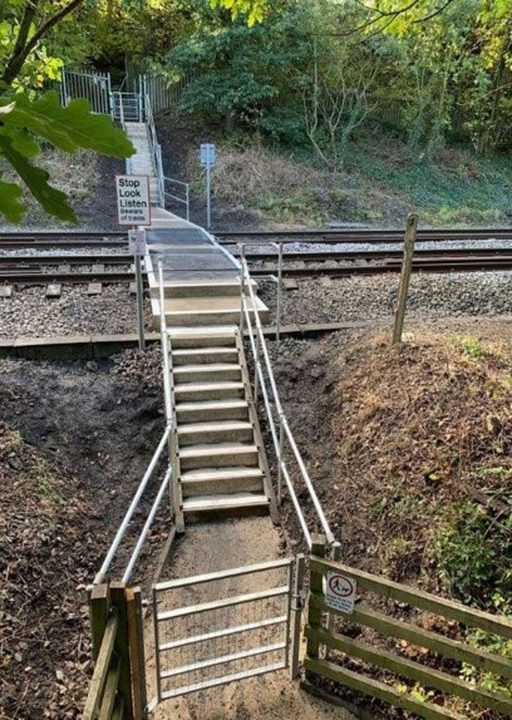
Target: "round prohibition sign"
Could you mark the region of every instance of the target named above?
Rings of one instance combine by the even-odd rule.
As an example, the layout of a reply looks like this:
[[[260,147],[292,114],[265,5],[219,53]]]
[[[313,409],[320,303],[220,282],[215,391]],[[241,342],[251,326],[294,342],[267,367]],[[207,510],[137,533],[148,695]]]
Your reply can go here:
[[[343,598],[348,597],[354,594],[355,588],[353,584],[350,579],[344,576],[338,575],[334,575],[329,578],[328,583],[329,591],[333,594],[339,597]]]

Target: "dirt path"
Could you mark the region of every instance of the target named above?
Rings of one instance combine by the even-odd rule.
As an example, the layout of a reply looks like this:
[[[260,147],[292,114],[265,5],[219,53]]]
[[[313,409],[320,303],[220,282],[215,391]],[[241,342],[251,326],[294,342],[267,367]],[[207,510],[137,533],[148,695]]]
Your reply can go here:
[[[252,717],[264,720],[295,718],[306,720],[324,720],[335,717],[341,720],[349,720],[352,716],[339,708],[331,706],[310,696],[299,689],[298,683],[290,681],[287,671],[283,670],[195,693],[164,702],[156,710],[153,717],[157,720],[179,719],[184,720],[247,720]],[[172,577],[183,577],[276,559],[283,556],[283,542],[279,531],[273,526],[269,517],[258,517],[227,520],[187,526],[186,533],[173,554],[165,579]],[[151,698],[155,693],[155,659],[152,647],[147,646],[147,661]],[[232,591],[248,592],[261,588],[259,577],[238,580],[243,584],[236,588],[231,584]],[[181,591],[173,600],[173,607],[191,603],[190,593],[194,591],[189,588]],[[192,601],[203,602],[209,600],[217,590],[204,585],[200,600]],[[152,639],[152,629],[148,627],[147,637]]]

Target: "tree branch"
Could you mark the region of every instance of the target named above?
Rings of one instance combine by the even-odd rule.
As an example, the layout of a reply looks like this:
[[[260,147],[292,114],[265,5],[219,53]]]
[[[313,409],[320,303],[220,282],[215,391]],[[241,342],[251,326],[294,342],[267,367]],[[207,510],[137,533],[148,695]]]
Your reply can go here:
[[[83,4],[84,0],[70,0],[70,2],[52,15],[36,30],[32,36],[28,40],[28,33],[35,16],[39,0],[28,0],[24,13],[15,47],[1,78],[1,82],[8,86],[10,86],[20,72],[25,62],[32,51],[36,48],[39,43],[50,31],[54,27],[81,4]]]

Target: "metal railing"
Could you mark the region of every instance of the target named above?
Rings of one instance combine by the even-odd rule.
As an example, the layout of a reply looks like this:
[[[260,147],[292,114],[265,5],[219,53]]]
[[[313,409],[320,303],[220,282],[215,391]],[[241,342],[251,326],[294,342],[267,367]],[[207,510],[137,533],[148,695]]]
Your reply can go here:
[[[163,167],[161,148],[158,142],[151,101],[147,93],[144,97],[144,106],[145,114],[143,118],[146,122],[150,152],[151,157],[156,176],[158,193],[158,201],[160,208],[165,206],[165,194]]]
[[[260,389],[276,454],[278,468],[277,489],[277,503],[282,504],[283,480],[287,488],[301,528],[309,548],[312,547],[311,534],[292,481],[285,456],[285,451],[290,453],[297,466],[320,524],[329,544],[335,543],[335,539],[291,430],[280,399],[258,311],[252,282],[246,261],[242,252],[240,278],[241,293],[240,300],[241,305],[240,330],[243,335],[244,323],[246,323],[255,366],[253,386],[254,390],[254,402],[258,403],[258,396]],[[251,309],[254,317],[254,324],[251,316]],[[252,305],[250,309],[248,299]]]
[[[130,523],[160,459],[167,445],[172,428],[172,423],[168,422],[159,444],[132,499],[131,503],[118,529],[114,539],[107,553],[100,569],[93,580],[93,586],[102,583],[111,566],[121,544],[125,537]],[[143,545],[143,544],[163,497],[163,488],[167,487],[171,479],[172,469],[168,467],[160,488],[151,508],[148,518],[151,522],[146,521],[144,527],[139,535],[137,542],[124,571],[122,579],[123,583],[128,582]]]
[[[190,218],[190,184],[188,183],[164,176],[163,178],[164,184],[164,197],[175,201],[185,205],[185,217],[188,222]],[[175,185],[180,187],[178,188],[183,188],[184,196],[181,197],[166,189],[170,186],[171,188]]]

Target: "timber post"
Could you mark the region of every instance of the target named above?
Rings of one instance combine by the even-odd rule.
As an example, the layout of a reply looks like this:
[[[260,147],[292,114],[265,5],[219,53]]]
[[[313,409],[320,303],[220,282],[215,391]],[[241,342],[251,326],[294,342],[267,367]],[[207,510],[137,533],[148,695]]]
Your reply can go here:
[[[318,630],[322,629],[322,611],[309,602],[308,607],[307,622],[308,626],[314,630]],[[324,558],[326,550],[326,541],[323,535],[315,534],[311,537],[312,543],[310,553],[312,557]],[[323,574],[315,570],[310,570],[310,593],[323,594]],[[308,658],[317,659],[319,656],[319,642],[311,636],[307,638],[306,653]]]
[[[407,218],[406,228],[404,238],[404,253],[399,285],[397,304],[393,331],[392,346],[401,342],[406,308],[407,298],[412,270],[412,265],[417,229],[418,219],[418,215],[414,213],[410,213]]]

